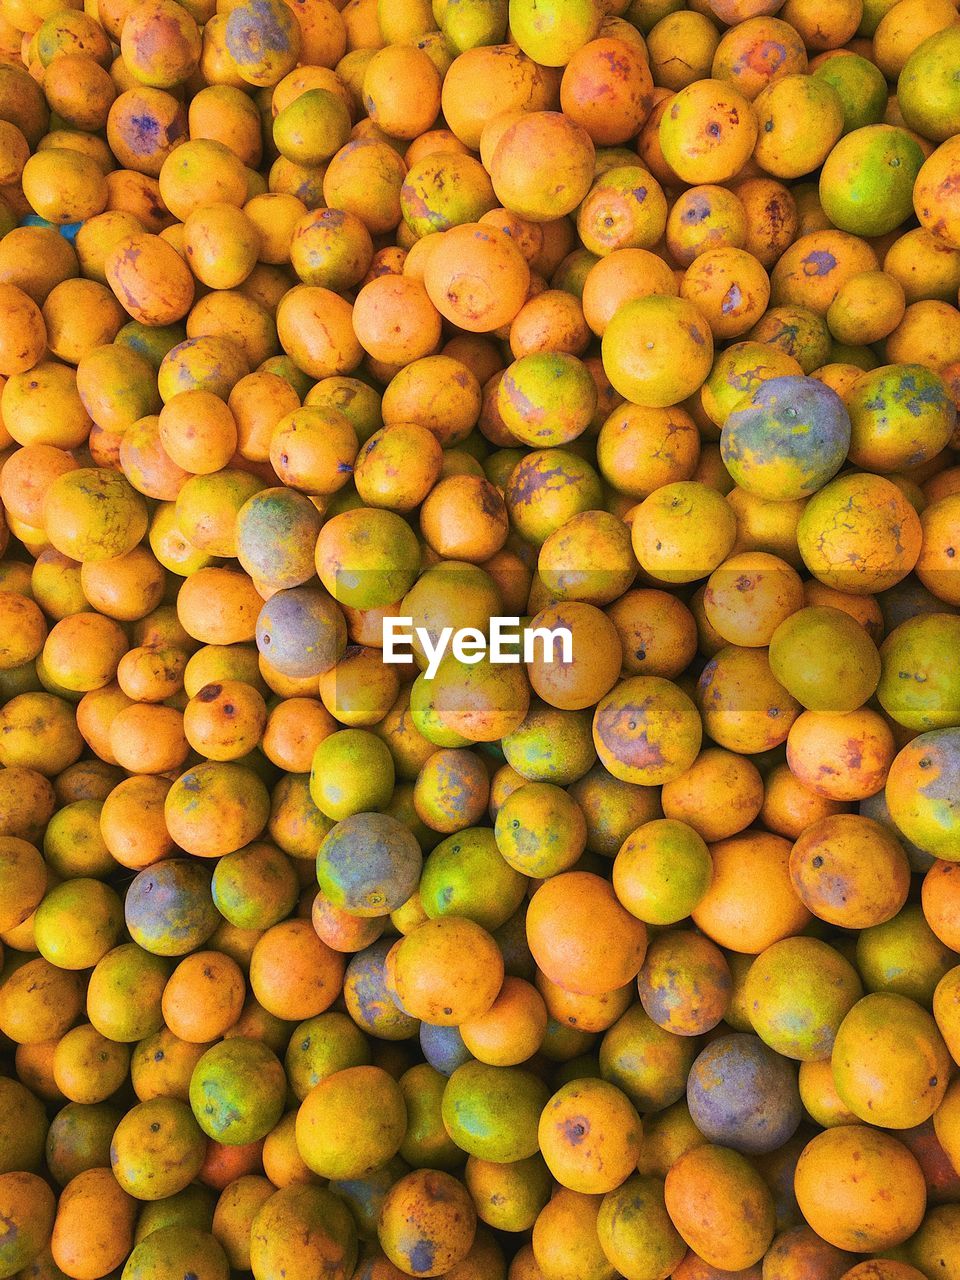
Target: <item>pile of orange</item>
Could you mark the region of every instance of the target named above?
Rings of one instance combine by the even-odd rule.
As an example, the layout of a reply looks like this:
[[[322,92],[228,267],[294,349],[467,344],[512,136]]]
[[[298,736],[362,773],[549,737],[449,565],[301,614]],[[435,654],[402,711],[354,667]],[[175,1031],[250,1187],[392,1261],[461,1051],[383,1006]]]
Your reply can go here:
[[[0,0],[0,1280],[404,1280],[960,1280],[960,23],[956,0]],[[568,662],[531,650],[511,663],[428,657],[441,634],[488,631],[495,616],[571,633]],[[385,619],[419,627],[409,659],[384,661]]]

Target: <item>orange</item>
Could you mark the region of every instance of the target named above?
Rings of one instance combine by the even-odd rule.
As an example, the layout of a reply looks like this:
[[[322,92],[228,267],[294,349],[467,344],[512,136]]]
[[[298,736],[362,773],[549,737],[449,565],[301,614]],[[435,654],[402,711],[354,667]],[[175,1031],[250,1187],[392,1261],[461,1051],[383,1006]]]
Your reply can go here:
[[[769,82],[795,71],[806,71],[807,59],[802,38],[787,23],[764,16],[771,6],[764,4],[741,4],[734,0],[720,0],[713,8],[721,20],[735,24],[721,41],[714,58],[714,74],[733,81],[751,100]]]
[[[73,971],[58,968],[42,957],[37,957],[16,968],[6,980],[0,995],[0,1030],[18,1045],[32,1045],[59,1039],[75,1021],[82,1008],[83,996],[77,984],[77,974]]]
[[[429,298],[442,316],[470,332],[487,332],[512,321],[526,297],[529,281],[529,269],[522,254],[509,237],[494,228],[479,224],[465,224],[446,231],[427,261],[424,283]]]
[[[803,831],[790,852],[790,876],[797,893],[818,917],[846,927],[867,928],[891,919],[905,903],[910,883],[910,870],[906,855],[896,836],[873,820],[856,814],[843,813],[820,818]]]
[[[108,206],[109,190],[103,171],[92,158],[77,151],[55,147],[36,152],[25,164],[20,179],[24,195],[32,210],[48,221],[59,225],[82,221],[100,213]]]
[[[950,288],[957,264],[957,250],[936,237],[926,228],[917,228],[903,234],[889,248],[883,262],[884,273],[900,284],[904,291],[906,304],[910,305],[922,299],[950,300],[954,291]]]
[[[678,199],[671,209],[667,221],[666,234],[667,246],[678,263],[687,267],[701,254],[709,250],[728,247],[743,248],[746,240],[748,227],[745,209],[739,197],[726,188],[707,184],[691,188]]]
[[[802,931],[811,917],[792,884],[789,872],[791,846],[789,840],[764,832],[752,830],[712,844],[713,877],[709,888],[692,913],[693,921],[715,942],[736,951],[758,954],[773,943]]]
[[[356,432],[345,416],[337,411],[313,406],[303,406],[282,417],[275,425],[270,439],[269,454],[272,465],[283,484],[311,494],[327,494],[335,492],[348,482],[358,447]]]
[[[914,565],[920,553],[922,537],[919,517],[891,482],[879,476],[862,474],[838,478],[827,485],[809,501],[798,526],[798,539],[801,553],[808,568],[824,584],[855,594],[870,594],[887,588],[902,580]],[[827,537],[820,537],[820,531],[830,528],[830,521],[837,508],[848,503],[861,515],[856,526],[847,528],[837,525]]]
[[[642,1123],[631,1102],[615,1085],[602,1080],[583,1080],[566,1084],[547,1102],[540,1119],[538,1135],[542,1155],[548,1168],[560,1185],[585,1194],[604,1194],[617,1188],[635,1168],[642,1139]]]
[[[111,1146],[111,1164],[115,1177],[124,1191],[142,1201],[159,1200],[184,1190],[200,1171],[206,1148],[205,1137],[186,1103],[178,1099],[161,1097],[137,1104],[125,1116],[117,1127]]]
[[[239,764],[206,761],[178,777],[168,793],[165,802],[165,816],[171,835],[187,852],[206,857],[216,857],[233,851],[258,836],[266,824],[269,804],[265,786],[248,767]]]
[[[442,479],[433,487],[421,506],[420,518],[421,530],[427,542],[438,555],[446,559],[483,563],[500,550],[508,535],[507,510],[500,494],[487,479],[466,475],[453,475]]]
[[[603,332],[603,351],[604,367],[615,389],[633,403],[654,407],[665,407],[678,403],[698,389],[709,373],[713,357],[713,342],[708,324],[696,306],[688,300],[655,295],[627,301],[613,316]]]
[[[465,1045],[477,1060],[495,1066],[512,1066],[527,1061],[541,1047],[547,1024],[547,1011],[542,997],[533,986],[519,978],[508,976],[491,1008],[478,1017],[462,1022],[459,1029]]]
[[[171,347],[162,358],[157,374],[157,385],[164,403],[179,391],[195,389],[212,390],[223,398],[227,397],[233,387],[249,370],[249,361],[243,349],[233,337],[214,333],[192,337]]]
[[[352,326],[352,308],[346,300],[326,288],[310,285],[300,285],[289,291],[283,298],[277,310],[276,325],[280,344],[303,372],[317,379],[350,372],[359,364],[363,352]]]
[[[731,645],[719,648],[705,666],[697,685],[697,698],[705,731],[719,745],[729,750],[747,754],[755,754],[778,746],[787,739],[791,726],[800,713],[800,705],[777,680],[771,669],[766,649]],[[716,644],[721,644],[722,637],[717,636]]]
[[[625,986],[640,969],[646,949],[647,938],[645,926],[623,909],[609,884],[593,873],[572,871],[556,875],[544,882],[531,899],[526,922],[528,943],[539,968],[553,981],[569,990],[587,995],[598,994]],[[570,914],[575,902],[577,914]]]
[[[56,1043],[52,1065],[54,1083],[64,1097],[80,1106],[93,1106],[109,1097],[124,1083],[129,1067],[129,1049],[121,1044],[115,1044],[95,1030],[87,1022],[72,1029]]]
[[[241,3],[230,10],[225,32],[226,42],[239,75],[247,82],[256,86],[270,87],[278,83],[296,64],[302,45],[301,25],[296,19],[296,11],[290,12],[281,5],[279,0],[259,6]]]
[[[706,12],[692,11],[662,12],[667,6],[655,6],[643,24],[654,23],[646,36],[647,49],[656,84],[669,90],[676,91],[709,74],[720,37],[714,22]],[[676,58],[674,51],[679,48],[684,50],[683,58]],[[655,113],[650,113],[649,125]]]
[[[664,1190],[666,1208],[674,1225],[687,1244],[709,1264],[731,1271],[751,1266],[762,1258],[773,1238],[775,1223],[773,1199],[768,1188],[746,1157],[726,1148],[707,1144],[688,1152],[667,1173]]]
[[[462,360],[444,352],[413,361],[393,376],[384,392],[382,402],[383,421],[387,425],[412,423],[427,428],[444,447],[462,442],[476,423],[481,407],[481,389],[477,374]]]
[[[649,250],[633,248],[616,250],[590,265],[583,284],[582,304],[585,318],[591,329],[601,337],[613,316],[622,304],[632,299],[652,295],[677,296],[678,285],[674,274],[663,260]]]
[[[744,334],[764,315],[769,299],[770,286],[766,272],[757,259],[743,249],[725,247],[706,250],[688,267],[680,287],[680,296],[693,302],[707,321],[715,339],[730,339]]]
[[[76,255],[67,241],[52,228],[34,227],[13,228],[13,242],[5,235],[4,252],[0,256],[3,267],[4,282],[14,284],[22,288],[40,307],[53,287],[61,281],[74,275],[76,268]]]
[[[106,120],[107,138],[113,153],[125,166],[158,178],[163,161],[176,144],[184,139],[187,132],[187,121],[183,106],[174,95],[159,89],[147,87],[133,87],[117,94]],[[147,131],[153,135],[144,139],[138,128],[138,121],[144,117],[154,126]]]
[[[845,1273],[841,1280],[918,1280],[923,1274],[909,1264],[893,1260],[878,1259],[858,1264]]]
[[[4,320],[4,336],[0,344],[0,374],[6,377],[23,372],[35,365],[43,356],[47,342],[46,328],[40,309],[30,296],[12,284],[1,284],[0,289],[0,307]]]
[[[432,235],[464,222],[491,221],[510,234],[510,224],[504,225],[486,216],[496,202],[490,178],[480,162],[462,152],[455,138],[420,157],[415,154],[421,140],[414,142],[406,157],[409,168],[399,197],[405,225],[414,235],[423,239],[422,256],[416,252],[420,239],[411,248],[411,255],[404,259],[403,274],[415,276],[422,275],[422,265],[436,241],[430,239]]]
[[[13,429],[7,432],[20,445],[48,445],[66,449],[76,448],[87,440],[91,429],[91,422],[79,393],[76,374],[72,368],[49,359],[44,359],[27,371],[11,375],[5,382],[0,400],[5,422]]]
[[[241,1146],[264,1137],[279,1120],[283,1107],[284,1079],[282,1067],[270,1049],[260,1041],[241,1036],[234,1036],[216,1043],[203,1054],[194,1068],[189,1087],[190,1105],[197,1123],[206,1136],[227,1146]]]
[[[2,824],[6,836],[28,842],[40,840],[48,823],[54,816],[56,798],[52,785],[37,771],[16,767],[7,769],[0,777],[0,811],[3,815]],[[13,889],[15,897],[23,893],[23,887],[27,888],[28,896],[34,893],[40,880],[35,862],[32,871],[27,869],[22,887]],[[17,876],[10,884],[18,884],[21,877]],[[61,798],[67,799],[61,783]],[[9,914],[10,906],[4,906],[4,914]],[[28,864],[34,860],[28,856]],[[11,892],[8,886],[4,892]]]
[[[917,577],[936,597],[949,605],[954,605],[960,596],[952,577],[951,563],[956,555],[955,519],[960,503],[956,494],[944,497],[927,507],[921,517],[922,543],[916,566]]]
[[[597,1231],[603,1252],[622,1273],[655,1274],[662,1272],[677,1274],[675,1269],[684,1257],[685,1243],[673,1225],[666,1210],[663,1185],[659,1179],[649,1176],[633,1176],[603,1199],[597,1221]]]
[[[93,1280],[97,1273],[106,1274],[115,1266],[120,1266],[132,1248],[137,1202],[120,1187],[109,1168],[92,1168],[75,1175],[62,1190],[49,1245],[54,1263],[77,1280]],[[101,1224],[106,1221],[111,1223],[111,1231],[104,1234]]]
[[[270,439],[274,427],[279,420],[298,406],[299,396],[293,386],[278,375],[267,370],[262,370],[240,378],[230,392],[228,406],[234,420],[237,439],[237,452],[248,461],[263,462],[268,459]],[[223,434],[230,436],[228,427]]]
[[[262,697],[257,690],[238,681],[227,681],[222,683],[205,685],[185,707],[183,719],[183,733],[188,743],[210,760],[235,760],[253,750],[260,740],[266,721],[266,708]]]
[[[905,307],[905,295],[900,281],[885,272],[864,272],[849,279],[841,288],[827,313],[827,322],[836,340],[857,344],[878,341],[887,336],[901,321]]]
[[[309,923],[302,920],[288,920],[273,926],[262,935],[255,947],[251,958],[249,981],[252,992],[267,1011],[276,1016],[294,1020],[313,1017],[327,1009],[338,996],[343,982],[344,959],[318,938]]]
[[[237,1021],[243,1006],[245,987],[242,972],[233,960],[221,953],[199,951],[184,959],[173,973],[164,991],[162,1007],[167,1028],[179,1038],[191,1043],[207,1043],[223,1034]]]
[[[917,1229],[923,1217],[926,1198],[923,1176],[915,1159],[904,1145],[883,1131],[859,1125],[846,1125],[825,1130],[806,1145],[797,1164],[795,1183],[796,1197],[805,1218],[819,1235],[835,1247],[858,1252],[886,1250],[904,1241]]]
[[[302,1102],[296,1120],[297,1146],[308,1167],[321,1176],[336,1179],[351,1179],[367,1175],[395,1155],[406,1131],[407,1117],[403,1096],[395,1080],[379,1067],[354,1066],[332,1073],[315,1085]],[[353,1121],[367,1110],[372,1122],[361,1132]],[[329,1123],[336,1116],[340,1124]]]
[[[747,213],[747,232],[744,247],[769,269],[786,250],[797,234],[798,217],[796,201],[791,191],[781,183],[764,177],[753,177],[737,183],[736,193]]]
[[[567,627],[571,634],[572,661],[561,663],[545,661],[543,654],[535,654],[533,660],[527,663],[527,672],[534,692],[550,705],[566,709],[582,709],[596,704],[615,682],[620,673],[622,655],[620,640],[615,623],[592,604],[574,601],[544,608],[530,620],[531,629]]]
[[[764,783],[755,765],[742,755],[721,748],[709,747],[703,750],[687,771],[662,787],[661,800],[665,816],[688,827],[708,842],[715,842],[736,834],[751,825],[761,811],[764,799]]]
[[[413,1016],[441,1026],[455,1025],[488,1011],[499,993],[503,980],[503,960],[495,942],[487,931],[470,920],[454,916],[444,916],[425,922],[397,942],[388,963],[389,980],[403,1009]]]
[[[564,352],[535,352],[521,357],[508,367],[499,382],[497,392],[497,409],[503,423],[516,439],[531,446],[562,445],[582,434],[592,419],[597,405],[596,387],[585,365],[574,356]]]
[[[661,677],[637,676],[623,682],[598,703],[593,720],[594,742],[601,762],[616,777],[628,782],[653,785],[671,781],[689,768],[699,752],[702,734],[700,721],[693,703],[680,689]]]
[[[924,917],[932,930],[940,940],[953,950],[957,950],[954,943],[960,935],[958,931],[958,911],[960,904],[956,891],[958,880],[957,868],[950,862],[936,861],[924,877],[922,889],[922,905]]]
[[[546,222],[563,217],[575,210],[586,195],[592,182],[595,151],[589,133],[562,113],[554,111],[527,111],[506,125],[494,149],[489,167],[495,193],[503,206],[512,212],[535,222]]]
[[[531,1227],[549,1197],[550,1176],[541,1158],[536,1155],[506,1165],[469,1156],[464,1173],[464,1179],[474,1201],[479,1219],[495,1228],[524,1230]]]
[[[53,1192],[41,1178],[30,1172],[11,1171],[0,1175],[0,1203],[5,1218],[13,1228],[0,1253],[0,1264],[12,1275],[16,1269],[27,1269],[49,1244],[57,1207]]]
[[[671,102],[660,124],[660,140],[666,161],[684,181],[691,184],[725,182],[737,175],[754,149],[758,131],[757,116],[751,103],[736,89],[722,81],[703,79],[683,88]]]
[[[780,623],[769,639],[771,669],[787,690],[809,710],[834,713],[852,711],[863,705],[876,689],[880,676],[880,657],[871,638],[856,620],[837,608],[812,606],[798,609]]]
[[[762,647],[769,644],[778,627],[798,611],[803,601],[802,582],[795,570],[777,557],[761,552],[753,552],[732,556],[714,570],[707,582],[703,600],[704,613],[711,625],[727,643],[750,647]]]
[[[34,846],[23,839],[5,835],[0,840],[0,866],[4,867],[3,887],[0,893],[0,931],[6,932],[22,923],[38,906],[46,890],[47,878],[43,860]]]
[[[477,1217],[471,1198],[461,1183],[447,1172],[426,1169],[414,1171],[399,1179],[389,1190],[383,1202],[377,1226],[378,1239],[388,1258],[409,1275],[424,1276],[450,1270],[465,1258],[473,1244]]]
[[[121,908],[120,903],[111,889],[99,881],[83,877],[77,877],[49,889],[39,906],[34,921],[34,939],[36,947],[42,956],[60,969],[71,970],[92,968],[119,939]]]
[[[186,632],[202,644],[232,644],[251,641],[255,638],[257,618],[263,602],[252,581],[245,573],[218,567],[208,567],[203,563],[185,579],[177,594],[177,614]]]
[[[866,706],[857,710],[841,714],[805,710],[791,726],[787,740],[787,760],[793,773],[806,785],[832,800],[861,800],[873,795],[883,787],[895,754],[893,735],[885,720],[876,712]]]
[[[678,598],[663,590],[638,588],[626,592],[605,610],[618,632],[621,645],[624,674],[661,676],[672,680],[687,668],[697,648],[696,622],[692,613]]]
[[[455,62],[444,79],[442,95],[442,110],[449,126],[459,140],[474,149],[478,147],[483,124],[494,113],[528,105],[533,110],[547,109],[555,102],[558,85],[556,76],[516,47],[502,44],[467,49]]]
[[[134,319],[150,325],[170,324],[183,318],[194,300],[194,285],[189,270],[177,252],[159,236],[134,234],[118,242],[107,256],[104,266],[107,282],[119,300]]]
[[[333,1267],[347,1274],[353,1265],[356,1255],[356,1229],[350,1212],[340,1199],[324,1188],[294,1184],[278,1191],[261,1205],[250,1226],[250,1259],[253,1270],[267,1273],[306,1264],[318,1270],[323,1267]],[[295,1237],[298,1241],[295,1252],[290,1240]]]
[[[844,125],[843,103],[832,85],[819,76],[807,75],[803,69],[796,67],[796,73],[777,78],[765,87],[754,102],[759,128],[755,154],[756,162],[764,171],[780,179],[796,179],[814,171],[827,159],[841,135]]]
[[[481,657],[480,661],[469,664],[450,654],[442,660],[434,678],[432,693],[433,706],[442,725],[467,741],[493,741],[505,737],[522,723],[529,707],[529,688],[525,676],[519,669],[507,664],[493,663],[489,657]]]
[[[565,1032],[576,1031],[582,1036],[595,1032],[603,1032],[616,1023],[630,1004],[633,994],[632,983],[595,997],[570,992],[550,981],[540,970],[535,976],[536,986],[546,1005],[549,1018],[548,1028],[556,1024],[556,1030]],[[546,1037],[544,1042],[554,1059],[568,1060],[567,1048],[572,1048],[574,1044],[556,1046],[549,1044]]]
[[[520,1280],[533,1280],[546,1275],[575,1275],[583,1280],[609,1280],[616,1274],[601,1247],[598,1231],[598,1219],[603,1197],[559,1188],[539,1213],[533,1228],[531,1269],[525,1274],[521,1269]]]
[[[121,50],[125,65],[133,77],[142,83],[161,88],[171,87],[185,80],[198,65],[201,48],[200,35],[196,24],[187,12],[177,13],[177,7],[166,0],[145,0],[133,7],[122,33]]]
[[[711,1030],[721,1021],[730,1003],[732,982],[730,970],[721,950],[702,935],[685,931],[671,931],[656,938],[652,942],[639,976],[638,983],[641,1005],[653,1023],[665,1031],[682,1036],[697,1036]]]
[[[45,776],[54,777],[80,758],[83,750],[83,739],[78,729],[72,707],[58,696],[44,692],[25,692],[13,695],[0,712],[0,764],[6,767],[19,766],[34,769]]]
[[[733,548],[737,531],[736,515],[724,496],[695,479],[666,483],[649,495],[634,512],[631,527],[631,541],[641,568],[660,582],[676,584],[696,581],[709,575],[725,560]]]
[[[892,991],[870,993],[851,1008],[838,1029],[831,1059],[835,1086],[842,1101],[858,1119],[894,1129],[908,1129],[929,1119],[943,1100],[951,1069],[951,1057],[932,1016],[913,1001]],[[897,1062],[896,1071],[884,1070],[884,1064],[891,1055]]]
[[[387,365],[400,366],[433,353],[439,343],[441,328],[440,312],[420,281],[406,275],[394,276],[388,274],[372,279],[361,288],[355,301],[352,320],[355,334],[363,349],[374,359]]]
[[[707,846],[694,829],[681,822],[664,819],[645,824],[632,833],[623,844],[614,863],[613,882],[617,897],[630,912],[648,924],[672,924],[686,918],[704,895],[712,877],[712,864]]]
[[[363,80],[364,102],[371,120],[388,135],[411,140],[433,126],[440,107],[441,78],[427,54],[416,48],[399,45],[389,45],[373,55],[367,64]]]
[[[355,214],[366,226],[371,235],[393,230],[401,219],[400,193],[407,168],[395,149],[386,142],[373,138],[354,138],[339,149],[322,175],[322,199],[314,202]]]
[[[882,705],[898,723],[919,731],[943,727],[956,717],[950,706],[952,695],[939,674],[936,653],[952,628],[952,618],[942,613],[907,620],[892,631],[882,650],[883,669],[878,696]],[[918,696],[909,688],[911,671],[915,672],[913,683],[921,685]]]
[[[602,35],[580,46],[565,65],[560,87],[561,106],[565,114],[586,130],[595,144],[607,146],[620,144],[635,136],[650,110],[653,100],[653,81],[639,46],[627,40]]]
[[[362,278],[372,259],[373,247],[369,232],[363,222],[354,214],[345,211],[320,208],[303,214],[292,229],[287,251],[292,266],[303,283],[328,287],[348,287],[355,284]]]
[[[628,527],[612,513],[604,511],[578,513],[547,538],[541,547],[537,562],[538,577],[545,594],[563,600],[579,600],[599,606],[609,604],[631,584],[636,574],[637,563]]]
[[[333,904],[364,918],[382,916],[403,905],[415,888],[420,874],[421,856],[414,837],[394,817],[363,811],[338,822],[324,839],[317,856],[317,875],[321,888]],[[364,849],[365,865],[362,871],[354,863],[360,849]]]
[[[700,456],[700,437],[692,418],[681,408],[657,408],[624,403],[603,422],[597,441],[597,462],[603,476],[617,491],[635,499],[643,499],[665,484],[692,479]]]
[[[248,1267],[250,1260],[250,1249],[249,1238],[252,1222],[258,1211],[274,1192],[276,1188],[264,1177],[256,1175],[246,1175],[238,1178],[222,1191],[215,1207],[212,1226],[216,1237],[221,1242],[231,1266]]]
[[[806,1062],[828,1061],[840,1023],[862,994],[862,987],[855,970],[838,952],[816,939],[804,937],[791,937],[772,944],[750,966],[743,987],[743,997],[750,1023],[757,1034],[779,1054]]]
[[[163,811],[165,797],[171,785],[168,779],[149,775],[139,775],[120,782],[106,798],[101,812],[100,827],[106,849],[122,865],[138,869],[164,858],[173,848],[173,842],[166,828]]]
[[[582,853],[586,840],[586,825],[582,812],[562,789],[546,782],[525,782],[518,778],[519,786],[501,801],[496,817],[495,830],[498,849],[508,865],[525,875],[543,877],[567,870],[574,865]]]
[[[596,180],[578,209],[577,226],[579,235],[585,250],[600,256],[625,248],[651,248],[659,242],[666,226],[667,204],[662,190],[653,175],[637,164],[612,167]]]

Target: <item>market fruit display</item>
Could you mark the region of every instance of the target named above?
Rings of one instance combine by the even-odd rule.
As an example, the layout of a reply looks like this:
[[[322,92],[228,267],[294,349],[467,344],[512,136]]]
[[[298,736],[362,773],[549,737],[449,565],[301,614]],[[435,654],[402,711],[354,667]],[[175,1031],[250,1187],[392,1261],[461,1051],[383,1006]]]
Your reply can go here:
[[[0,0],[0,1280],[960,1280],[960,14],[949,0]]]

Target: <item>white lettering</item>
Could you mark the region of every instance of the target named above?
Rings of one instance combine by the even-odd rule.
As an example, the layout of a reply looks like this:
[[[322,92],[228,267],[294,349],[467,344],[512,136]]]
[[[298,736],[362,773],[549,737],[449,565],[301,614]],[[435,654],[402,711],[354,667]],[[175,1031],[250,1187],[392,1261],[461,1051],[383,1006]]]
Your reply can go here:
[[[411,631],[402,629],[412,627],[413,617],[384,617],[382,628],[383,658],[384,663],[393,664],[400,664],[405,663],[413,656],[411,647],[413,636]],[[406,646],[404,650],[397,649],[398,645]]]
[[[454,634],[454,627],[444,627],[440,631],[435,645],[428,629],[417,627],[416,634],[428,662],[425,674],[428,680],[432,680],[445,654],[451,638]]]
[[[536,660],[536,641],[540,639],[542,648],[542,661],[549,663],[556,661],[555,653],[556,643],[559,639],[561,652],[560,661],[565,664],[572,662],[572,633],[568,627],[551,628],[530,628],[524,634],[524,661],[528,663]]]
[[[494,617],[490,621],[490,662],[501,664],[520,664],[520,635],[518,618]]]
[[[454,635],[452,649],[454,656],[461,662],[472,665],[480,661],[487,651],[487,639],[479,629],[467,627],[460,630]]]
[[[426,659],[425,677],[432,681],[448,651],[461,663],[472,665],[487,657],[492,664],[518,664],[522,659],[526,664],[537,660],[538,643],[540,651],[539,661],[569,663],[573,661],[572,632],[566,627],[521,629],[519,617],[491,617],[489,640],[480,629],[472,627],[456,629],[450,626],[444,627],[434,636],[427,627],[414,627],[412,618],[384,616],[382,624],[383,661],[387,664],[405,664],[413,655],[413,643],[417,643]]]

